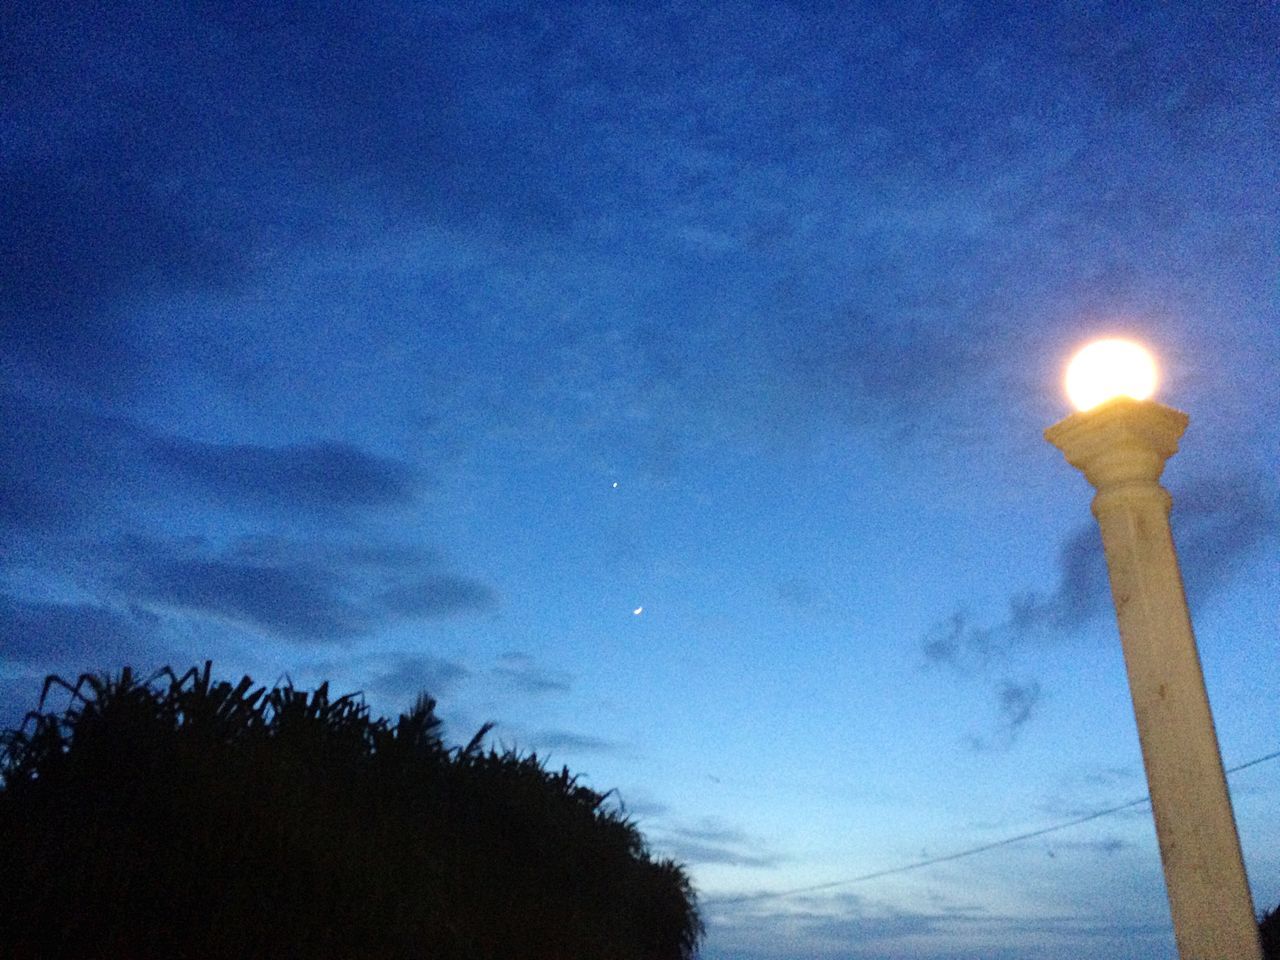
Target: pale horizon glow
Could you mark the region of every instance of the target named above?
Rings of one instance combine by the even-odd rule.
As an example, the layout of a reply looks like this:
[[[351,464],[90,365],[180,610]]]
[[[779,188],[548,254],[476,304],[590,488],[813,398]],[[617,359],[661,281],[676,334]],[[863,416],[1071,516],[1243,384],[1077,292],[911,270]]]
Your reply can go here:
[[[1135,342],[1123,339],[1109,338],[1091,343],[1077,352],[1068,365],[1065,378],[1065,387],[1069,400],[1078,411],[1086,411],[1116,397],[1127,396],[1137,400],[1147,400],[1154,394],[1157,383],[1157,371],[1154,357],[1146,348]]]

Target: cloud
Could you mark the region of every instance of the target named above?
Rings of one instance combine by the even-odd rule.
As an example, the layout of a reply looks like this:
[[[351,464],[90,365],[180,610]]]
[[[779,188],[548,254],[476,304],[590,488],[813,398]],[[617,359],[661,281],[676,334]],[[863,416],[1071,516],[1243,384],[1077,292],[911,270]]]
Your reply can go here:
[[[778,600],[790,607],[803,610],[811,607],[817,602],[818,593],[812,582],[802,577],[792,576],[778,581],[775,585],[775,593]]]
[[[993,624],[977,623],[962,607],[932,626],[920,640],[925,665],[944,668],[961,678],[986,680],[1014,669],[1024,656],[1039,646],[1064,642],[1095,621],[1112,613],[1111,596],[1101,539],[1096,523],[1090,520],[1065,540],[1058,551],[1058,582],[1050,593],[1026,592],[1009,596],[1005,618]],[[1172,525],[1184,582],[1193,612],[1225,588],[1236,571],[1280,536],[1280,511],[1262,476],[1251,473],[1236,473],[1225,477],[1200,480],[1175,487]],[[1033,714],[1040,699],[1041,685],[1033,680],[1018,681],[999,675],[992,689],[998,719],[992,737],[969,737],[970,745],[980,749],[1011,745]]]
[[[538,666],[530,654],[518,652],[509,652],[500,656],[498,665],[491,669],[493,674],[509,682],[522,692],[535,694],[556,693],[567,693],[571,687],[571,677],[567,674],[559,672],[550,672]]]
[[[488,610],[496,604],[496,594],[489,586],[472,579],[446,574],[429,573],[383,591],[378,597],[379,603],[396,616],[410,618],[432,618]]]
[[[812,916],[801,922],[805,937],[825,944],[856,943],[869,946],[889,944],[940,932],[946,921],[956,919],[952,916],[939,916],[906,910],[889,909],[882,912],[840,917]]]
[[[181,663],[189,654],[189,650],[178,652],[181,645],[171,624],[144,610],[95,601],[57,602],[27,600],[0,592],[0,663],[6,676],[0,676],[0,728],[7,729],[19,725],[27,712],[37,707],[44,677],[53,673],[71,682],[83,673],[116,672],[126,664],[145,674],[166,664]],[[66,700],[54,697],[48,706],[59,710]]]
[[[631,751],[630,745],[622,742],[566,729],[550,728],[532,730],[517,722],[503,722],[496,723],[497,738],[505,749],[536,752],[544,757],[559,753],[607,755],[621,755]]]
[[[285,445],[199,443],[146,428],[128,418],[95,414],[76,406],[44,404],[9,395],[0,412],[0,529],[7,551],[1,568],[19,564],[44,571],[50,582],[92,590],[110,600],[110,606],[73,608],[44,610],[47,628],[39,634],[49,653],[73,631],[117,640],[126,623],[116,609],[164,611],[211,620],[295,643],[334,643],[363,637],[387,625],[479,612],[493,608],[497,597],[489,584],[445,570],[432,550],[386,539],[361,523],[369,515],[412,505],[417,498],[418,474],[402,463],[335,442]],[[218,544],[203,531],[237,523],[237,513],[267,531]],[[0,618],[25,627],[37,608],[12,604],[0,609]],[[134,617],[128,626],[137,633],[159,630],[159,620]],[[173,516],[191,523],[195,529],[174,529]],[[142,532],[160,525],[163,516],[163,536]],[[270,532],[274,527],[293,531],[287,536]]]
[[[936,304],[900,303],[915,296],[906,278],[861,278],[868,288],[863,302],[830,306],[815,319],[790,318],[786,349],[779,354],[787,358],[786,371],[805,395],[818,396],[847,423],[865,429],[886,432],[903,441],[944,428],[952,436],[963,429],[964,422],[980,422],[964,414],[969,404],[977,404],[990,380],[987,354],[997,337],[973,324],[961,325],[954,321],[955,305],[943,290],[929,292]],[[945,276],[933,282],[944,288],[948,281]]]
[[[1040,687],[1039,683],[1017,684],[1007,680],[1001,685],[999,693],[1000,712],[1002,720],[1009,729],[1016,730],[1026,723],[1040,697]]]
[[[672,812],[669,805],[647,797],[642,789],[640,791],[641,799],[624,800],[621,793],[617,794],[620,808],[625,815],[632,818],[658,818],[667,816]]]
[[[1031,917],[1006,913],[963,902],[939,902],[936,910],[915,909],[872,897],[845,892],[829,893],[762,900],[717,899],[713,892],[703,900],[709,931],[706,960],[786,960],[797,955],[835,959],[850,957],[850,944],[856,945],[856,955],[867,960],[894,960],[906,956],[930,960],[1018,960],[1027,956],[1027,943],[1037,944],[1036,956],[1062,956],[1080,952],[1080,943],[1106,939],[1117,944],[1146,943],[1156,956],[1168,941],[1167,923],[1135,922],[1115,917],[1100,917],[1094,910],[1078,914],[1044,913]],[[1103,840],[1101,852],[1110,855],[1112,844]]]
[[[536,442],[570,431],[636,454],[649,474],[666,478],[709,419],[739,416],[744,433],[771,412],[737,402],[758,379],[765,405],[792,403],[798,418],[833,409],[864,427],[898,435],[965,423],[960,409],[990,390],[1002,343],[982,317],[1022,315],[1004,292],[1064,272],[1058,256],[1127,248],[1124,237],[1066,236],[1054,213],[1088,201],[1109,225],[1123,209],[1138,221],[1181,205],[1164,194],[1116,198],[1096,190],[1099,150],[1081,114],[1053,121],[1026,105],[1013,123],[991,123],[993,108],[1014,109],[1010,75],[1032,83],[1021,50],[992,49],[992,70],[976,73],[942,57],[929,65],[948,95],[943,135],[936,103],[919,95],[919,65],[891,47],[901,27],[873,14],[858,17],[846,56],[814,40],[811,18],[747,6],[729,22],[715,9],[616,14],[535,6],[517,12],[376,3],[353,10],[296,7],[283,16],[245,14],[202,3],[176,18],[142,3],[116,14],[83,4],[18,18],[5,52],[21,70],[10,162],[3,169],[0,245],[22,253],[0,280],[0,309],[22,321],[4,329],[13,353],[59,384],[95,395],[128,395],[190,353],[196,373],[264,361],[262,349],[241,349],[262,308],[225,344],[177,309],[164,317],[192,323],[194,337],[153,335],[144,307],[180,296],[199,307],[273,283],[271,302],[298,280],[289,268],[331,245],[342,248],[346,272],[334,289],[308,289],[298,318],[270,315],[274,359],[312,337],[325,315],[371,309],[416,331],[448,313],[461,337],[427,337],[420,355],[437,359],[447,380],[459,355],[482,356],[470,319],[499,309],[517,331],[523,315],[568,315],[506,350],[485,420],[519,433],[527,417],[542,419]],[[390,230],[416,240],[430,233],[440,248],[502,250],[491,259],[423,268],[420,252],[404,275],[369,276],[350,260],[381,257]],[[615,315],[619,288],[648,288],[644,317],[599,337],[567,335],[575,312]],[[480,269],[495,285],[530,268],[554,288],[545,298],[501,292],[485,303],[470,281]],[[1235,66],[1240,49],[1201,50],[1201,76],[1249,82]],[[807,41],[815,57],[759,59],[744,35],[772,45]],[[577,268],[519,259],[547,235]],[[733,273],[729,298],[706,295],[707,258]],[[1187,105],[1140,98],[1157,122],[1190,116]],[[1031,212],[1026,199],[1053,187],[1052,211]],[[1038,49],[1059,78],[1070,72],[1057,50]],[[946,26],[963,36],[985,26],[962,16]],[[904,47],[953,43],[927,30]],[[465,389],[480,393],[478,368],[500,365],[476,361]],[[1165,171],[1137,182],[1195,182]],[[697,38],[716,37],[716,56],[706,56]],[[1093,263],[1069,271],[1087,285]],[[1256,38],[1233,41],[1260,56]],[[1227,140],[1224,155],[1252,156]],[[663,314],[682,316],[679,337]],[[694,43],[668,45],[672,31]],[[1015,262],[1031,247],[1031,267]]]
[[[30,675],[22,677],[0,677],[0,731],[14,730],[20,728],[28,712],[37,708],[43,685],[43,676]]]
[[[17,253],[0,264],[0,312],[19,321],[0,328],[0,344],[38,376],[89,397],[130,397],[143,392],[167,360],[137,306],[150,298],[226,293],[260,278],[273,266],[333,242],[350,249],[395,228],[451,226],[503,240],[563,230],[574,221],[603,222],[623,203],[653,205],[679,188],[654,170],[654,160],[683,138],[683,122],[630,131],[617,118],[641,118],[654,95],[664,102],[692,88],[652,65],[642,15],[599,18],[566,10],[493,11],[379,3],[347,11],[296,4],[285,16],[231,13],[214,3],[188,6],[179,18],[143,2],[123,5],[50,7],[13,18],[4,40],[6,61],[16,65],[6,162],[0,173],[0,246]],[[604,34],[615,31],[628,42],[612,43]]]
[[[775,595],[782,608],[787,609],[798,615],[827,616],[834,613],[836,605],[829,590],[805,577],[792,575],[778,579],[774,585]]]
[[[847,892],[814,896],[790,897],[783,906],[774,901],[752,902],[717,902],[713,896],[708,903],[708,918],[714,941],[733,944],[732,953],[755,957],[784,957],[794,955],[798,945],[807,956],[846,956],[850,943],[859,945],[859,956],[878,957],[899,956],[909,943],[911,956],[919,955],[924,938],[972,925],[998,924],[998,920],[980,909],[927,912],[904,909]]]
[[[399,701],[405,707],[422,692],[435,697],[452,690],[472,676],[472,671],[462,664],[456,661],[424,654],[399,654],[388,657],[372,658],[366,670],[370,678],[364,687],[371,695]]]
[[[493,605],[493,590],[476,580],[436,572],[433,553],[388,544],[378,547],[325,540],[313,541],[263,536],[240,539],[221,549],[200,537],[181,542],[128,538],[107,548],[115,572],[108,583],[123,600],[230,622],[239,627],[292,642],[330,643],[356,639],[391,624],[481,611]]]
[[[921,649],[927,664],[946,667],[960,674],[979,674],[1008,662],[1016,649],[1060,636],[1082,627],[1107,610],[1109,595],[1100,536],[1093,522],[1081,527],[1061,545],[1058,555],[1059,578],[1057,588],[1051,594],[1021,593],[1010,596],[1005,621],[992,625],[975,624],[967,611],[958,608],[946,619],[934,624],[921,640]]]
[[[406,465],[362,451],[349,443],[325,442],[268,447],[260,445],[199,443],[175,437],[154,437],[150,444],[156,466],[168,469],[175,478],[194,484],[222,502],[237,506],[250,502],[288,513],[301,509],[312,510],[343,509],[407,504],[413,501],[415,474]]]
[[[7,594],[0,594],[0,659],[46,669],[51,665],[66,666],[81,670],[136,662],[139,656],[155,652],[147,637],[155,625],[155,618],[137,611],[126,612],[96,603],[57,603],[25,601]]]
[[[1092,840],[1071,840],[1051,843],[1049,849],[1052,855],[1062,852],[1075,852],[1089,854],[1101,854],[1107,856],[1113,856],[1121,851],[1132,847],[1134,843],[1115,837],[1105,837]]]
[[[565,730],[556,730],[552,729],[539,731],[530,735],[530,741],[533,749],[543,752],[558,751],[573,753],[616,753],[624,749],[623,744],[615,741]]]
[[[1006,619],[991,625],[977,625],[962,608],[934,625],[922,639],[921,648],[927,663],[947,667],[961,673],[977,673],[1008,661],[1014,653],[1033,644],[1059,641],[1111,611],[1111,598],[1100,534],[1091,520],[1066,539],[1058,553],[1058,584],[1051,593],[1018,593],[1008,598]],[[1197,481],[1174,489],[1173,530],[1183,576],[1191,603],[1204,603],[1227,585],[1232,574],[1266,545],[1280,537],[1280,513],[1261,475],[1239,472],[1228,477]]]
[[[969,615],[962,610],[956,610],[947,619],[934,624],[927,632],[920,644],[927,665],[944,665],[960,672],[968,672],[971,668],[970,664],[974,661],[983,666],[991,655],[990,630],[971,627]]]
[[[654,846],[679,861],[690,865],[711,864],[755,868],[773,867],[783,862],[785,858],[767,848],[766,844],[743,831],[713,818],[707,818],[695,824],[655,827],[649,831]]]
[[[75,406],[42,404],[8,394],[0,410],[0,491],[6,492],[0,516],[11,532],[26,534],[62,533],[67,524],[115,523],[124,512],[140,510],[148,501],[176,501],[302,519],[353,517],[365,509],[403,507],[414,504],[421,478],[405,463],[368,453],[348,443],[326,441],[278,446],[200,443],[146,428],[127,418],[96,414]]]
[[[67,526],[112,513],[136,483],[145,482],[146,472],[142,465],[143,432],[118,418],[94,415],[73,407],[35,403],[7,391],[0,399],[0,489],[7,494],[0,503],[0,516],[9,532],[21,534],[64,531]]]
[[[977,752],[1011,748],[1021,730],[1032,717],[1041,699],[1041,686],[1039,682],[1031,681],[1019,683],[1005,678],[997,684],[995,691],[996,717],[993,733],[987,737],[972,736],[968,740],[969,746]]]
[[[1044,795],[1037,808],[1050,821],[1071,820],[1089,816],[1099,810],[1116,806],[1118,802],[1125,802],[1145,797],[1148,787],[1140,760],[1128,766],[1086,768],[1072,773],[1064,773],[1057,784]],[[1145,823],[1151,822],[1149,804],[1139,803],[1133,806],[1117,811],[1110,816],[1116,819],[1134,818]],[[1007,829],[1008,823],[1000,823],[992,827],[999,830]]]
[[[1173,488],[1174,505],[1171,520],[1186,589],[1193,609],[1210,601],[1224,589],[1241,566],[1280,540],[1280,511],[1273,483],[1261,473],[1236,472],[1223,476],[1205,477]]]
[[[369,529],[353,529],[369,515],[412,505],[417,499],[418,474],[406,465],[338,442],[280,445],[199,443],[143,427],[129,418],[93,414],[77,406],[45,404],[10,395],[0,407],[0,528],[6,547],[5,567],[20,563],[44,570],[52,582],[72,581],[109,594],[115,603],[196,614],[295,642],[330,642],[361,636],[385,624],[481,611],[492,607],[497,597],[487,584],[443,570],[432,551],[383,539]],[[295,531],[290,537],[267,533],[233,539],[219,548],[202,531],[236,523],[238,513],[269,532],[273,526]],[[174,529],[174,516],[191,523],[194,529]],[[163,516],[163,537],[141,532],[160,525]],[[119,529],[138,531],[122,538]]]
[[[290,641],[331,642],[347,639],[367,632],[372,623],[370,615],[343,595],[343,585],[335,572],[309,565],[286,567],[246,563],[223,559],[188,559],[156,550],[136,563],[115,584],[120,593],[145,604],[216,618]]]

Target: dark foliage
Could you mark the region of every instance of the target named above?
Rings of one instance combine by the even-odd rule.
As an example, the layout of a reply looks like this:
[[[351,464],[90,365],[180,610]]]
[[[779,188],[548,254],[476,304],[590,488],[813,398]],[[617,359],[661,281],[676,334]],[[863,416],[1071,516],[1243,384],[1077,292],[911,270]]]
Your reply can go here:
[[[1264,914],[1260,922],[1259,931],[1265,960],[1280,960],[1280,904],[1274,909]]]
[[[424,696],[394,722],[371,719],[363,701],[350,695],[331,700],[326,683],[313,692],[211,681],[209,664],[180,676],[167,669],[142,681],[127,668],[117,677],[85,675],[73,686],[53,676],[21,729],[4,734],[0,796],[0,858],[8,882],[0,906],[0,956],[21,958],[432,958],[436,960],[683,960],[693,955],[702,930],[689,880],[677,863],[651,858],[635,825],[564,769],[552,773],[535,756],[481,749],[485,728],[465,748],[445,748],[432,700]],[[52,689],[71,694],[61,714],[44,710]]]

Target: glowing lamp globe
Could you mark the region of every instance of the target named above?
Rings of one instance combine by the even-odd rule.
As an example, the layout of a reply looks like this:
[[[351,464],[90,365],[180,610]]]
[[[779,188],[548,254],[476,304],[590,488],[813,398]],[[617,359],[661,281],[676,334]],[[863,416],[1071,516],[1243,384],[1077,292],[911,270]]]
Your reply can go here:
[[[1124,339],[1105,339],[1089,344],[1078,352],[1068,365],[1065,380],[1065,387],[1069,399],[1078,411],[1086,411],[1116,397],[1125,396],[1142,401],[1153,396],[1157,382],[1156,363],[1151,353],[1139,344]]]

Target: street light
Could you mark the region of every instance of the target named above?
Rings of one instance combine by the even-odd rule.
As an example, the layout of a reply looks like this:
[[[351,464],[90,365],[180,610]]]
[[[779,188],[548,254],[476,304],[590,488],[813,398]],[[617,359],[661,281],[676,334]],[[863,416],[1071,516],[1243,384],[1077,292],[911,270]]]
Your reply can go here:
[[[1157,481],[1188,423],[1187,415],[1149,399],[1156,385],[1155,363],[1145,349],[1128,341],[1108,340],[1085,347],[1068,367],[1067,386],[1079,411],[1045,431],[1045,436],[1096,489],[1092,510],[1099,523],[1139,735],[1179,955],[1184,960],[1261,960],[1262,956],[1233,813],[1169,525],[1170,495]]]

